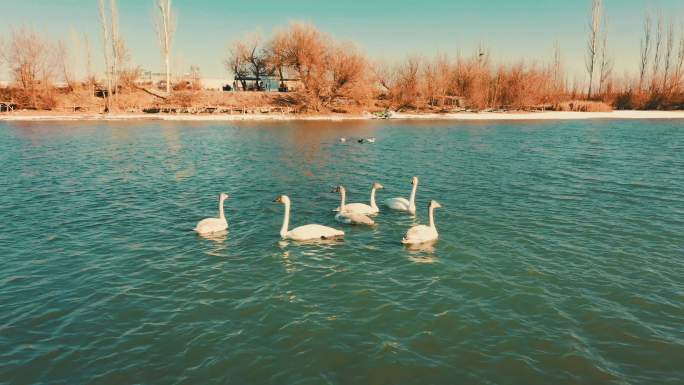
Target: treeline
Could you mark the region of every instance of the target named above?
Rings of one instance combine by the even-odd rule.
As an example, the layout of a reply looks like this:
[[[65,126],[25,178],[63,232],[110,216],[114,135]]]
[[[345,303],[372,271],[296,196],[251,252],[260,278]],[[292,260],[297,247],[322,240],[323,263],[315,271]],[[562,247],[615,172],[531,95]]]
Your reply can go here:
[[[612,103],[616,108],[625,109],[684,109],[684,91],[683,87],[684,75],[684,26],[676,24],[673,19],[666,21],[661,12],[655,20],[648,12],[644,17],[642,28],[642,36],[639,47],[638,76],[615,83],[615,90],[609,90],[604,98]]]
[[[104,60],[104,69],[99,71],[93,69],[94,55],[91,48],[91,39],[87,33],[78,34],[72,27],[69,40],[54,40],[46,33],[41,33],[32,27],[11,28],[6,32],[4,40],[0,38],[0,65],[4,64],[8,68],[12,82],[9,88],[0,88],[0,100],[11,101],[20,108],[51,110],[55,108],[59,102],[65,95],[88,99],[91,103],[99,105],[106,111],[115,110],[127,105],[132,94],[140,90],[138,83],[143,72],[140,66],[134,64],[126,43],[120,35],[118,5],[116,0],[98,0],[98,5],[102,44],[100,53]],[[172,86],[169,60],[174,30],[173,15],[169,0],[154,0],[155,12],[151,15],[159,37],[161,52],[166,64],[166,95],[161,95],[162,100],[168,97]],[[190,76],[198,77],[192,66]],[[93,98],[101,99],[103,103],[93,102]],[[177,79],[186,83],[185,79]]]
[[[362,105],[367,104],[373,96],[374,83],[368,59],[353,44],[339,42],[309,24],[293,23],[286,28],[276,31],[271,39],[264,43],[258,34],[253,34],[233,43],[229,49],[225,64],[227,70],[240,78],[251,77],[259,88],[260,81],[268,76],[275,76],[279,79],[280,87],[285,87],[285,79],[296,79],[301,85],[300,94],[303,98],[303,102],[312,109],[318,111],[329,108],[335,103],[347,101]],[[243,81],[242,89],[248,89],[247,81]]]
[[[563,108],[562,103],[577,95],[568,92],[559,53],[555,54],[550,64],[539,64],[522,61],[512,64],[493,64],[488,51],[481,47],[471,56],[422,58],[415,55],[395,64],[372,62],[353,44],[338,41],[309,24],[292,23],[287,27],[277,30],[270,39],[263,40],[256,32],[232,43],[225,61],[226,69],[242,80],[241,89],[249,89],[248,80],[253,80],[257,88],[262,78],[275,77],[283,88],[288,79],[298,79],[306,106],[317,111],[349,106],[389,108],[395,110],[451,110],[458,108],[486,109]]]
[[[586,78],[571,81],[562,63],[560,46],[556,45],[547,61],[520,60],[512,63],[497,63],[484,45],[466,55],[411,56],[394,63],[373,61],[353,43],[340,41],[309,24],[295,22],[276,30],[268,38],[254,32],[230,43],[223,63],[229,75],[235,77],[239,89],[260,92],[265,82],[275,79],[282,94],[280,101],[297,107],[299,111],[325,111],[396,110],[446,112],[466,109],[479,110],[544,110],[677,109],[684,108],[684,33],[682,26],[661,16],[644,15],[635,74],[615,77],[605,14],[601,0],[591,0],[587,23]],[[0,99],[12,100],[21,108],[53,109],[62,95],[77,94],[92,98],[97,94],[103,101],[102,110],[111,111],[133,104],[132,97],[144,91],[154,96],[153,103],[179,103],[189,105],[208,99],[201,89],[199,67],[193,66],[185,76],[172,76],[171,52],[173,45],[175,15],[168,0],[156,0],[154,18],[166,75],[164,83],[146,89],[140,86],[141,69],[134,62],[120,33],[116,0],[98,0],[104,71],[93,71],[91,45],[87,34],[80,35],[72,31],[72,44],[53,40],[31,28],[12,28],[0,44],[0,61],[9,68],[12,81],[11,88],[0,88]]]

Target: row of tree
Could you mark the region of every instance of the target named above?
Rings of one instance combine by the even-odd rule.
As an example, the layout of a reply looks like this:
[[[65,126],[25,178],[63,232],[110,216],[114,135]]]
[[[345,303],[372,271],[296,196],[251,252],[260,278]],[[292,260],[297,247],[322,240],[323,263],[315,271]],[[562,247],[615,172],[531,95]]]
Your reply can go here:
[[[428,58],[413,56],[394,64],[370,61],[354,44],[339,41],[309,24],[292,23],[264,39],[256,32],[230,44],[224,63],[227,70],[235,76],[243,90],[261,90],[266,79],[276,79],[282,91],[295,84],[302,107],[318,111],[339,108],[345,105],[401,109],[451,109],[455,106],[478,109],[493,108],[519,109],[532,107],[555,108],[572,99],[587,99],[607,102],[621,108],[679,108],[684,106],[682,83],[684,79],[684,31],[673,21],[666,23],[662,15],[654,18],[648,13],[644,18],[637,76],[614,79],[613,62],[609,49],[606,17],[601,0],[592,0],[589,15],[586,59],[587,81],[570,83],[562,65],[560,50],[557,44],[549,61],[542,63],[522,60],[516,63],[500,64],[494,63],[488,50],[481,45],[472,55],[451,57],[444,55]],[[18,92],[13,96],[29,107],[48,108],[54,103],[52,81],[61,77],[69,90],[80,84],[99,89],[106,98],[105,110],[111,110],[123,89],[132,87],[140,71],[132,62],[125,43],[120,34],[117,0],[98,0],[105,68],[103,76],[97,77],[92,69],[92,56],[88,36],[71,33],[75,43],[70,51],[64,41],[52,41],[30,28],[12,29],[7,40],[0,43],[0,61],[7,63]],[[175,19],[170,0],[155,0],[155,21],[166,74],[165,95],[172,93],[171,54],[175,25]],[[87,69],[80,79],[73,69],[75,52],[80,55]],[[199,79],[199,70],[193,68],[193,77]]]
[[[352,44],[339,42],[308,24],[292,23],[286,28],[277,30],[271,39],[264,42],[258,33],[251,34],[242,40],[236,41],[230,46],[225,63],[227,70],[235,74],[237,79],[241,79],[243,89],[248,89],[247,80],[253,80],[257,90],[266,77],[277,77],[281,89],[286,88],[286,81],[296,79],[301,85],[301,90],[306,101],[311,108],[317,110],[328,107],[333,103],[342,100],[348,100],[360,104],[367,102],[372,96],[372,80],[370,76],[368,59]]]
[[[14,81],[15,91],[12,96],[22,106],[36,108],[52,108],[55,103],[55,90],[53,86],[56,79],[61,79],[65,86],[61,90],[72,91],[78,86],[86,86],[93,90],[100,86],[106,101],[105,109],[110,110],[114,99],[120,90],[132,87],[136,79],[141,73],[140,67],[130,64],[130,55],[125,42],[120,33],[117,0],[98,0],[104,62],[105,66],[103,76],[98,78],[94,74],[92,67],[92,55],[90,39],[87,34],[79,35],[72,29],[72,40],[70,45],[63,40],[52,41],[46,34],[38,33],[34,28],[24,27],[11,29],[6,40],[0,42],[0,64],[6,64]],[[166,94],[171,93],[171,67],[170,60],[175,21],[171,6],[171,0],[155,0],[155,10],[154,17],[165,65],[166,81]],[[78,59],[82,60],[86,71],[78,81],[75,69]]]

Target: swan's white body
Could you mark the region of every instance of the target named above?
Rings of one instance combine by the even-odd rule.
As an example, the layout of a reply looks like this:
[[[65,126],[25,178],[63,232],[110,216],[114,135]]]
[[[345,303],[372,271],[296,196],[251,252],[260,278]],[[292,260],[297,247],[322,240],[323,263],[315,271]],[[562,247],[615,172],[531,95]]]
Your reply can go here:
[[[436,240],[438,239],[438,234],[434,220],[434,209],[442,206],[439,203],[433,200],[430,204],[428,209],[429,215],[429,225],[419,225],[411,227],[406,233],[402,239],[402,243],[412,245],[424,243]]]
[[[228,197],[228,195],[222,192],[219,197],[219,218],[208,218],[204,219],[197,223],[196,227],[194,229],[197,233],[202,234],[210,234],[220,232],[226,230],[228,226],[227,220],[224,213],[224,207],[223,209],[224,202]]]
[[[397,210],[406,211],[410,213],[415,215],[416,208],[415,205],[415,198],[418,185],[418,178],[414,176],[411,182],[413,186],[410,196],[408,200],[402,197],[392,198],[385,201],[385,203],[389,208]]]
[[[365,215],[378,214],[379,210],[375,200],[375,196],[376,190],[384,188],[381,184],[375,182],[372,186],[370,197],[370,205],[362,203],[353,203],[345,204],[345,210],[347,211]],[[333,211],[340,211],[340,207],[336,207]],[[344,200],[342,203],[344,204]]]
[[[338,186],[335,191],[340,192],[341,198],[341,203],[339,208],[339,213],[335,215],[335,219],[339,222],[347,224],[352,224],[373,225],[375,222],[370,218],[366,215],[358,212],[352,211],[348,209],[348,205],[345,204],[346,194],[346,189],[342,186]]]
[[[282,227],[281,228],[280,235],[282,239],[289,239],[297,241],[301,241],[327,239],[344,236],[344,232],[333,228],[317,224],[312,224],[300,226],[288,231],[289,224],[290,210],[291,203],[288,196],[282,195],[274,201],[282,203],[285,205],[285,210]]]
[[[347,139],[345,137],[341,137],[340,139],[339,137],[339,141],[342,143],[345,143]]]
[[[367,138],[366,141],[370,143],[375,143],[376,139],[375,137],[370,137],[372,138]]]

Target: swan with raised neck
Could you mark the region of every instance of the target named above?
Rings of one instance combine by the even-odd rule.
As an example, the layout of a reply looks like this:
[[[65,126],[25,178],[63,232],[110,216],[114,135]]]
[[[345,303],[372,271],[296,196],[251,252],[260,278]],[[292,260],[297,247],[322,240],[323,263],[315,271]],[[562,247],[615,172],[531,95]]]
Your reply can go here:
[[[406,233],[402,239],[402,243],[407,244],[418,244],[438,240],[438,234],[434,218],[434,209],[442,207],[437,201],[432,200],[428,208],[429,225],[419,225],[411,227]]]
[[[340,237],[344,236],[344,232],[333,228],[317,224],[310,224],[297,227],[289,231],[289,226],[291,203],[290,198],[286,195],[281,195],[272,202],[282,203],[285,207],[283,222],[280,231],[280,235],[282,239],[290,239],[298,241],[319,240],[331,239],[336,237]]]
[[[219,232],[227,229],[228,227],[227,219],[226,219],[224,211],[224,202],[229,198],[228,194],[222,192],[219,195],[219,214],[218,218],[206,218],[198,222],[194,229],[197,233],[202,234],[209,234]]]
[[[339,222],[349,224],[373,225],[375,222],[370,218],[366,215],[356,211],[352,210],[345,204],[346,196],[346,191],[345,187],[340,185],[331,191],[340,193],[341,201],[339,208],[339,212],[335,215],[335,219]]]

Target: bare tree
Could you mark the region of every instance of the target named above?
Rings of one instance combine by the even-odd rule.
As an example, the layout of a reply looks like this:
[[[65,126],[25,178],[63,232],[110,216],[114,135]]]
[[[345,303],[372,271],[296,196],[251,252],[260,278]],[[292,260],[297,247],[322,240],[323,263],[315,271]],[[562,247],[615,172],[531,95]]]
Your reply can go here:
[[[594,75],[598,51],[599,37],[601,22],[602,4],[602,0],[592,0],[592,6],[589,24],[589,35],[587,43],[587,48],[586,67],[589,77],[589,82],[587,98],[591,98]]]
[[[55,50],[56,57],[62,77],[67,86],[71,90],[73,90],[75,85],[73,69],[72,64],[70,58],[70,53],[63,40],[59,40],[56,45]]]
[[[121,69],[128,58],[128,52],[126,48],[124,40],[120,37],[119,30],[119,24],[118,9],[116,0],[109,0],[109,14],[105,5],[106,0],[99,0],[99,13],[103,37],[103,48],[105,63],[105,75],[107,86],[105,111],[110,111],[113,106],[112,99],[117,92]]]
[[[684,31],[680,32],[678,51],[677,54],[676,63],[674,67],[674,78],[672,82],[673,91],[678,92],[680,88],[680,84],[682,79],[682,72],[684,69]]]
[[[109,0],[110,8],[111,37],[112,51],[112,79],[113,97],[116,101],[117,98],[119,82],[119,75],[121,63],[126,51],[124,43],[120,37],[118,9],[117,4],[117,0]]]
[[[657,92],[658,88],[657,81],[660,70],[660,66],[662,58],[662,53],[663,27],[663,18],[661,13],[658,18],[654,43],[654,50],[653,65],[651,79],[651,92]]]
[[[10,70],[14,80],[28,98],[32,107],[37,107],[37,97],[36,90],[38,85],[42,85],[46,93],[49,92],[54,67],[53,52],[53,48],[49,41],[37,33],[34,29],[27,28],[11,29],[9,39],[2,55]]]
[[[643,35],[640,44],[640,54],[639,77],[638,89],[641,91],[643,90],[643,85],[648,67],[648,62],[650,55],[650,47],[652,39],[651,37],[652,31],[652,23],[651,19],[650,14],[646,13],[644,17],[643,30]]]
[[[563,70],[562,65],[561,52],[560,45],[557,40],[554,44],[554,49],[552,61],[552,80],[556,93],[564,88]]]
[[[156,0],[157,8],[159,12],[155,19],[161,50],[164,57],[166,77],[166,92],[167,94],[171,92],[171,73],[170,58],[174,35],[175,33],[175,22],[171,5],[171,0]]]
[[[302,84],[310,106],[317,111],[322,107],[321,103],[324,98],[327,79],[326,66],[326,59],[327,53],[330,43],[330,38],[322,33],[312,25],[300,23],[291,23],[285,31],[287,38],[287,45],[285,51],[285,56],[288,66],[297,77]]]
[[[249,72],[247,65],[247,61],[245,60],[247,49],[244,43],[239,41],[235,41],[229,46],[227,55],[224,63],[226,70],[232,73],[236,79],[240,79],[243,90],[247,90],[247,84],[245,79]]]
[[[387,62],[380,60],[372,64],[371,67],[373,81],[382,87],[382,92],[381,90],[380,95],[384,98],[390,90],[393,80],[393,72],[390,66]]]
[[[259,91],[262,86],[262,78],[268,75],[271,71],[269,70],[268,61],[265,49],[261,45],[261,38],[260,33],[256,32],[247,37],[247,47],[245,59],[249,66],[251,72],[255,79],[255,89]]]
[[[242,41],[236,41],[230,46],[227,58],[225,62],[227,69],[233,72],[236,77],[242,78],[243,90],[247,87],[245,79],[250,74],[255,82],[255,90],[260,90],[263,85],[262,79],[272,73],[272,69],[269,65],[269,49],[262,47],[260,34],[255,32],[247,35]]]
[[[83,35],[85,50],[85,70],[87,81],[94,84],[94,77],[92,69],[92,55],[90,41],[88,35],[84,31]]]
[[[604,87],[611,75],[613,67],[613,60],[608,51],[607,42],[607,29],[604,23],[601,40],[601,56],[599,84],[599,94],[603,94],[605,92]]]
[[[371,93],[369,82],[368,62],[364,55],[352,44],[348,43],[333,43],[327,51],[326,66],[329,74],[325,77],[330,81],[326,84],[327,92],[325,103],[330,103],[339,98],[347,98],[352,100],[359,104],[370,97]]]
[[[275,32],[275,34],[268,44],[268,54],[269,66],[272,68],[274,72],[277,72],[280,80],[279,88],[283,89],[286,87],[285,82],[285,70],[288,64],[287,50],[288,48],[288,37],[286,32],[282,30]]]
[[[420,94],[419,90],[420,80],[420,73],[421,61],[419,57],[413,56],[406,59],[397,69],[395,83],[392,92],[392,97],[398,108],[413,108],[418,107],[418,105]]]
[[[670,73],[673,55],[674,47],[674,23],[671,18],[668,26],[665,49],[663,78],[662,87],[664,92],[669,92],[668,82]]]
[[[109,112],[111,108],[112,79],[111,75],[112,71],[110,66],[111,58],[111,43],[112,39],[110,29],[110,24],[106,13],[105,0],[99,0],[99,13],[103,37],[103,47],[105,67],[106,90],[105,101],[105,112]]]

